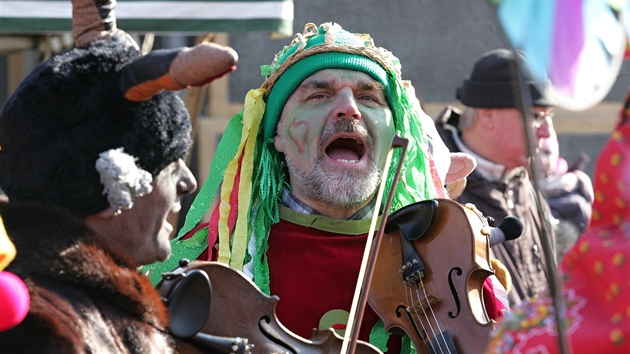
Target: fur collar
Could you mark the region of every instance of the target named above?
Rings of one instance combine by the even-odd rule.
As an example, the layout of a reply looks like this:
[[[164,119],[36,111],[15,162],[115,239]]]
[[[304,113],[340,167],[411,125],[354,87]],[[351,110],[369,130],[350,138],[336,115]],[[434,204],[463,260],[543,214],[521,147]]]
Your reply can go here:
[[[17,249],[16,257],[7,269],[24,279],[31,292],[36,285],[54,288],[55,283],[69,285],[93,297],[98,297],[98,301],[105,301],[143,321],[162,329],[167,326],[167,314],[157,292],[147,278],[138,273],[132,261],[121,259],[104,251],[96,242],[90,229],[82,220],[67,211],[54,206],[28,202],[0,203],[0,211],[8,234]]]

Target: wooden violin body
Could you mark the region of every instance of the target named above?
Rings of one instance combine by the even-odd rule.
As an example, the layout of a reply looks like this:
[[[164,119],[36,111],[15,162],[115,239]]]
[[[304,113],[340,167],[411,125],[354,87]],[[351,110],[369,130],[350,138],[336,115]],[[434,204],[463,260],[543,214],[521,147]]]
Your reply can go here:
[[[488,318],[483,301],[483,284],[487,277],[493,274],[488,257],[489,250],[488,237],[480,232],[488,226],[486,219],[473,206],[464,206],[450,199],[439,199],[412,204],[390,215],[380,246],[367,301],[384,322],[386,331],[403,332],[409,335],[418,353],[482,353],[487,343],[493,322]]]
[[[190,262],[182,261],[177,269],[162,275],[163,279],[155,286],[169,308],[171,316],[171,332],[180,332],[179,328],[180,322],[198,322],[197,318],[201,317],[204,322],[200,323],[198,328],[183,337],[176,335],[179,354],[206,353],[222,353],[221,351],[209,349],[207,345],[200,342],[201,337],[213,336],[214,339],[232,341],[235,348],[240,343],[242,353],[279,354],[283,353],[324,354],[339,354],[344,340],[332,330],[314,330],[312,338],[308,340],[293,334],[278,321],[275,314],[275,308],[279,298],[275,296],[268,296],[261,292],[256,285],[240,272],[223,264],[215,262],[196,261]],[[194,286],[183,292],[187,299],[176,303],[174,297],[179,298],[182,282],[186,282],[188,277],[202,278],[198,274],[204,274],[212,285],[210,294],[195,298],[191,292],[204,292],[192,290]],[[363,342],[357,348],[357,353],[366,354],[376,354],[380,353],[376,348]],[[228,352],[238,353],[238,350],[229,350]]]

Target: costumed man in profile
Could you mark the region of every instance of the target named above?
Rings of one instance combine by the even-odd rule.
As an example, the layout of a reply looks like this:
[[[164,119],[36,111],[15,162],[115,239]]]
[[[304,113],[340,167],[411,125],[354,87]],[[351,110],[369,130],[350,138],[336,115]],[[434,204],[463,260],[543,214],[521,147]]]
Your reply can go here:
[[[465,189],[456,200],[461,203],[472,203],[483,213],[499,222],[509,216],[518,218],[523,223],[523,232],[520,237],[494,245],[491,249],[492,257],[497,259],[507,268],[509,281],[506,285],[510,307],[538,294],[547,284],[546,268],[543,251],[543,243],[549,238],[551,249],[555,243],[550,221],[538,213],[538,202],[547,215],[551,215],[548,205],[540,193],[535,192],[527,172],[531,159],[527,141],[530,134],[534,140],[531,144],[537,148],[539,139],[549,137],[547,118],[552,114],[553,103],[539,92],[535,84],[518,67],[517,59],[512,51],[505,49],[497,49],[485,53],[475,62],[471,74],[457,91],[457,97],[464,106],[463,111],[451,106],[446,107],[435,119],[437,128],[443,140],[452,152],[464,152],[474,156],[478,166],[466,179]],[[532,103],[526,109],[526,120],[521,114],[517,99],[520,94],[515,88],[520,81],[527,82],[522,101]]]
[[[115,1],[77,0],[73,2],[73,22],[76,47],[53,57],[37,66],[22,82],[0,112],[0,184],[9,200],[0,204],[0,213],[9,238],[16,248],[16,256],[6,269],[23,280],[30,295],[30,308],[22,322],[0,334],[0,352],[9,353],[175,353],[175,343],[168,331],[168,314],[161,298],[148,279],[137,271],[139,266],[167,259],[171,253],[170,234],[174,228],[166,219],[181,209],[180,197],[197,189],[196,179],[183,160],[192,142],[189,114],[176,91],[191,85],[202,85],[235,69],[237,54],[230,48],[206,42],[195,47],[155,51],[142,55],[132,37],[117,28],[113,12]]]
[[[179,258],[217,260],[244,272],[265,293],[279,296],[276,312],[281,323],[299,336],[309,339],[313,329],[343,328],[348,318],[372,216],[383,212],[377,202],[377,190],[384,176],[389,193],[397,165],[402,162],[402,173],[394,191],[391,211],[419,201],[445,197],[444,181],[451,159],[435,131],[432,120],[421,110],[410,84],[402,80],[399,60],[390,52],[374,45],[370,35],[350,33],[333,22],[317,26],[311,23],[277,54],[271,65],[263,65],[261,70],[266,79],[261,88],[252,90],[247,95],[243,111],[232,119],[225,132],[210,167],[210,176],[194,201],[171,259],[151,269],[153,277],[176,267]],[[367,308],[359,339],[376,344],[382,351],[397,352],[410,350],[410,343],[393,343],[378,325],[378,316]],[[409,141],[406,157],[400,162],[400,149],[394,149],[390,169],[383,170],[396,132]],[[197,224],[210,208],[216,194],[220,197],[219,205],[214,208],[209,223]],[[503,307],[490,288],[484,298],[495,309]],[[457,166],[471,169],[475,164],[464,163]],[[457,169],[461,177],[471,172]]]
[[[566,253],[558,268],[558,298],[562,299],[557,303],[563,323],[561,327],[568,353],[630,353],[630,286],[630,208],[628,208],[630,175],[630,92],[619,114],[614,130],[597,159],[593,176],[594,192],[593,212],[589,227]],[[514,308],[499,325],[498,330],[493,334],[488,353],[504,354],[511,353],[561,353],[554,298],[548,289],[537,299],[533,299]]]

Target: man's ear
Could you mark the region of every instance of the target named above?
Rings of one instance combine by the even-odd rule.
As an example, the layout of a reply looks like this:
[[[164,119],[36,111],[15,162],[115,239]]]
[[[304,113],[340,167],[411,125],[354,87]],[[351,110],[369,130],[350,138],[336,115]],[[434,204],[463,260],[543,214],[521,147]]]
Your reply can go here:
[[[494,118],[493,111],[492,109],[484,108],[477,108],[477,113],[478,115],[477,119],[481,125],[487,128],[493,128],[494,126]]]
[[[280,136],[280,132],[284,129],[284,121],[281,116],[278,121],[278,123],[276,127],[276,134],[274,138],[274,146],[277,151],[283,153],[284,151],[283,140]]]
[[[447,184],[446,183],[446,188],[448,195],[450,199],[456,199],[461,196],[461,195],[465,189],[467,182],[467,178],[465,177],[461,179],[460,179],[455,182]]]
[[[284,152],[284,149],[280,138],[279,135],[276,135],[274,139],[274,145],[275,149],[279,152]]]

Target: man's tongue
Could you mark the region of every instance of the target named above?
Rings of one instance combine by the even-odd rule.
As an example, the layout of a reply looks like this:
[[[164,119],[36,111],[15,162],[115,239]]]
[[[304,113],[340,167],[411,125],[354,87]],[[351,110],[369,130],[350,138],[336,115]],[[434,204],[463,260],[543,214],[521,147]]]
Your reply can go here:
[[[359,159],[357,152],[350,149],[340,148],[332,148],[327,150],[327,152],[330,157],[336,160],[354,161],[358,161]]]

